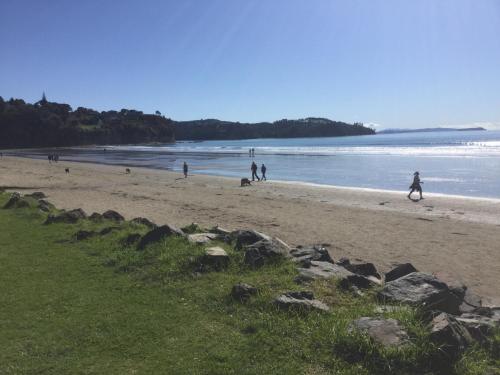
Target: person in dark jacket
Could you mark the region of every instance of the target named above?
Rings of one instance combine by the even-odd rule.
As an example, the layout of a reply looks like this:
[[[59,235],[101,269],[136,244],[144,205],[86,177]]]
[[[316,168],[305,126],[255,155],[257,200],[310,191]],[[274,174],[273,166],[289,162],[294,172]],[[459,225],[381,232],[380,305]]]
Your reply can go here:
[[[184,162],[183,167],[183,169],[184,177],[187,178],[188,172],[188,166],[186,162]]]
[[[265,165],[263,163],[261,166],[261,173],[262,175],[261,180],[266,181],[267,181],[266,174],[267,169]]]
[[[408,188],[411,189],[410,193],[408,194],[408,198],[411,199],[411,194],[416,191],[419,192],[420,196],[420,199],[423,199],[422,193],[422,189],[421,184],[424,183],[420,181],[419,173],[418,171],[414,173],[414,177],[412,185]]]
[[[255,178],[257,178],[257,181],[260,181],[260,179],[258,175],[257,174],[257,170],[258,168],[254,161],[253,163],[252,161],[251,169],[252,173],[252,181],[255,181]]]

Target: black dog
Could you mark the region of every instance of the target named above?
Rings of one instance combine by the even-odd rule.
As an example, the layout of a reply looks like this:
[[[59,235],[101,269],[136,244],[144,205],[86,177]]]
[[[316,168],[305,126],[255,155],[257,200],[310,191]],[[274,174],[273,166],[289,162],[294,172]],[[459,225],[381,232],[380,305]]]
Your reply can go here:
[[[65,171],[68,175],[70,173],[69,168],[65,168]]]
[[[249,179],[247,178],[242,178],[241,181],[241,187],[246,186],[251,186],[251,183]]]

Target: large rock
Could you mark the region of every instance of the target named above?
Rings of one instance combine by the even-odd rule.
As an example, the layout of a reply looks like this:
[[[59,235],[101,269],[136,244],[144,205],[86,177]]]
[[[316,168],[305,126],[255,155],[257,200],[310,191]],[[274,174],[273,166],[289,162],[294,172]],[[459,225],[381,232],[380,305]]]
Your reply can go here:
[[[211,247],[206,249],[201,261],[202,268],[204,269],[208,267],[218,270],[226,268],[229,264],[230,260],[228,255],[225,250],[220,247],[216,246],[217,247]]]
[[[287,244],[277,238],[273,238],[269,240],[262,240],[247,246],[245,248],[244,262],[248,265],[252,267],[259,267],[269,262],[272,262],[289,256],[290,249]]]
[[[179,229],[169,225],[164,225],[151,230],[142,237],[137,246],[137,250],[142,250],[148,245],[159,241],[167,237],[175,235],[176,236],[182,236],[183,232]]]
[[[213,233],[194,233],[196,234],[191,234],[187,237],[189,242],[195,244],[202,245],[207,244],[211,241],[218,239],[218,235]]]
[[[235,299],[241,301],[247,301],[252,296],[256,294],[257,294],[257,288],[245,283],[239,283],[235,285],[234,285],[231,292],[231,296]]]
[[[355,274],[367,277],[375,278],[371,281],[380,280],[381,280],[381,276],[373,263],[362,262],[360,263],[350,263],[350,262],[344,265],[343,266],[343,267]]]
[[[9,199],[2,208],[7,209],[28,207],[29,207],[29,202],[22,198],[20,194],[16,192],[12,193]]]
[[[467,288],[465,291],[462,304],[459,307],[460,313],[471,313],[478,309],[482,307],[482,301],[481,297],[473,292],[469,289]]]
[[[131,220],[131,222],[135,224],[143,225],[151,229],[157,228],[158,226],[154,223],[147,219],[147,218],[138,217]]]
[[[409,274],[414,272],[418,272],[416,268],[410,263],[405,263],[397,266],[393,269],[385,274],[385,282],[390,282],[396,280]]]
[[[37,206],[41,211],[46,212],[50,212],[54,207],[52,204],[45,200],[41,199],[40,199]]]
[[[376,342],[386,347],[403,345],[409,341],[409,338],[407,333],[396,319],[387,319],[368,317],[362,317],[352,322],[350,329],[350,331],[356,330],[365,333],[369,336]]]
[[[236,242],[235,246],[237,250],[241,250],[245,246],[251,245],[262,240],[271,241],[271,237],[259,232],[252,230],[239,230],[231,232],[231,236]]]
[[[439,280],[432,275],[418,272],[414,272],[385,284],[384,288],[378,294],[379,298],[384,301],[390,301],[400,303],[405,303],[416,306],[420,306],[426,310],[434,310],[456,314],[458,313],[461,302],[459,298],[451,291],[445,283]]]
[[[342,267],[338,265],[327,262],[311,261],[309,267],[299,268],[298,267],[299,275],[296,280],[300,282],[309,281],[317,279],[322,279],[337,278],[342,279],[353,274],[349,271]]]
[[[484,342],[487,338],[489,336],[493,333],[496,328],[500,328],[500,317],[495,317],[493,316],[489,317],[481,315],[470,313],[466,313],[456,318],[457,322],[458,322],[467,329],[472,338],[480,342]]]
[[[288,292],[281,295],[276,298],[274,302],[280,309],[291,310],[289,309],[307,310],[330,311],[329,307],[324,303],[318,300],[314,299],[313,292],[301,291],[299,292]]]
[[[80,208],[69,211],[64,211],[58,214],[54,215],[49,215],[46,220],[44,224],[61,223],[76,223],[78,220],[85,219],[87,216],[85,212],[81,209]]]
[[[122,215],[117,212],[113,210],[106,210],[102,215],[103,218],[108,220],[112,220],[120,222],[125,220],[125,219]]]
[[[450,315],[445,313],[441,313],[434,318],[431,323],[431,333],[430,337],[433,342],[439,345],[444,352],[453,357],[457,355],[467,348],[473,341],[471,336],[465,327],[460,324],[457,320]]]
[[[290,250],[290,255],[293,257],[292,260],[301,263],[306,263],[312,261],[320,261],[334,263],[334,262],[329,253],[327,249],[319,245],[314,245],[310,246],[304,246],[306,247],[299,246],[296,248]]]

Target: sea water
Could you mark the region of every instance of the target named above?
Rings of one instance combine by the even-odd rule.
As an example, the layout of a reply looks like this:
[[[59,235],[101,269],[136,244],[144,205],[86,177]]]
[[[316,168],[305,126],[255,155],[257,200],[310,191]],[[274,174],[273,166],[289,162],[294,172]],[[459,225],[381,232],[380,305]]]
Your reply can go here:
[[[240,178],[251,176],[250,165],[253,160],[260,167],[263,162],[267,166],[267,180],[281,180],[340,186],[394,190],[408,190],[415,171],[420,171],[424,191],[446,194],[500,198],[500,131],[444,131],[440,132],[393,134],[382,134],[362,136],[319,138],[267,139],[223,141],[178,142],[174,144],[154,145],[131,145],[65,148],[57,150],[63,160],[94,162],[127,166],[137,166],[182,171],[182,162],[187,161],[191,173],[227,176]],[[31,157],[46,157],[48,150],[27,150],[17,153]],[[251,148],[255,149],[255,157],[248,156]]]

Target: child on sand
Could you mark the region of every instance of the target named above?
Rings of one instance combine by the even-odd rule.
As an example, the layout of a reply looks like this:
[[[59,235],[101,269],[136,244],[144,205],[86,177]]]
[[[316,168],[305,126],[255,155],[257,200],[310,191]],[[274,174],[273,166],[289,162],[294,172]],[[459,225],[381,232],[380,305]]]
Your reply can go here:
[[[419,173],[418,171],[414,173],[414,179],[412,185],[408,188],[411,189],[410,193],[408,194],[408,198],[411,199],[411,194],[416,191],[418,191],[420,195],[420,200],[423,199],[422,193],[422,189],[421,184],[424,183],[420,181]]]

